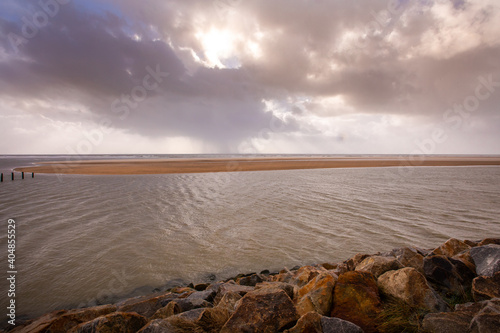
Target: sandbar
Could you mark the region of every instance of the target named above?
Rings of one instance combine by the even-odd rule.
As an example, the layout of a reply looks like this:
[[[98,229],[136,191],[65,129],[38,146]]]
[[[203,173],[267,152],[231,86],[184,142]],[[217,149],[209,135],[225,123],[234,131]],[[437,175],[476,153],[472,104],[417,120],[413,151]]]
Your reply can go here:
[[[211,158],[198,158],[142,159],[89,160],[82,160],[51,162],[43,162],[33,166],[19,167],[13,170],[20,172],[56,174],[105,175],[169,174],[174,173],[196,173],[219,172],[254,171],[275,170],[313,169],[330,168],[403,167],[438,166],[500,166],[500,156],[432,156],[408,155],[410,156],[390,157],[275,157]]]

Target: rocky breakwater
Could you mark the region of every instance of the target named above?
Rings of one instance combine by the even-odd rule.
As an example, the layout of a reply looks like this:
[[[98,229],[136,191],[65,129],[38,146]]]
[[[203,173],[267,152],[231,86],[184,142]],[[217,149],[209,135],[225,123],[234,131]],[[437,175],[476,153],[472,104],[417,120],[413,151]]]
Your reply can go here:
[[[285,269],[276,273],[263,272],[243,275],[224,281],[173,288],[167,292],[124,300],[118,303],[82,309],[56,311],[13,328],[12,333],[37,332],[138,332],[146,333],[219,332],[227,333],[250,332],[326,333],[343,332],[500,332],[500,239],[487,239],[480,241],[450,239],[435,249],[399,248],[386,253],[358,254],[342,263],[329,263]]]

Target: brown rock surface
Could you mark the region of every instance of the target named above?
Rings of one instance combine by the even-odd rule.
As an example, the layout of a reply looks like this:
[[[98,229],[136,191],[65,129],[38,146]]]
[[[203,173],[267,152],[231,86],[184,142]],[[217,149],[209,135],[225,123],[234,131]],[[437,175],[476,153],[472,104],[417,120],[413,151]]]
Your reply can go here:
[[[395,249],[390,253],[405,267],[412,267],[418,270],[419,272],[424,273],[423,267],[423,263],[424,257],[415,249],[407,247]]]
[[[335,286],[334,291],[333,309],[331,313],[331,317],[337,317],[351,322],[361,327],[366,332],[376,332],[377,325],[376,318],[381,310],[381,304],[376,281],[374,277],[371,273],[362,271],[353,271],[340,275]]]
[[[117,311],[122,312],[135,312],[139,314],[148,318],[154,315],[156,311],[165,306],[171,301],[178,298],[179,295],[170,293],[168,293],[163,295],[151,297],[142,297],[129,299],[124,301],[117,304],[118,308]]]
[[[500,272],[498,272],[492,277],[480,276],[474,279],[472,285],[472,293],[473,297],[476,302],[485,300],[493,298],[500,298]]]
[[[297,297],[297,303],[296,308],[299,315],[304,315],[313,310],[321,315],[327,315],[331,312],[333,297],[333,291],[337,277],[329,272],[323,272],[317,276],[306,285],[298,290]]]
[[[448,257],[452,257],[458,254],[463,251],[468,250],[472,248],[464,242],[454,238],[450,238],[443,244],[439,247],[435,249],[434,248],[433,254],[439,255],[443,255]]]
[[[96,318],[116,311],[116,306],[112,305],[104,305],[100,306],[82,309],[69,310],[69,311],[62,310],[53,312],[43,316],[33,321],[28,325],[23,327],[19,327],[11,331],[17,333],[56,332],[65,332],[78,325],[85,322],[90,321]]]
[[[408,267],[395,271],[388,271],[379,277],[377,283],[382,293],[392,296],[405,302],[411,306],[433,311],[443,311],[446,309],[446,305],[442,299],[437,295],[427,282],[424,276],[413,267]]]
[[[281,290],[257,290],[248,293],[241,299],[234,313],[222,328],[221,333],[256,332],[275,332],[285,329],[294,324],[299,317],[293,303],[287,294]]]
[[[356,266],[355,271],[366,271],[371,273],[377,278],[384,273],[391,270],[396,270],[404,267],[401,264],[395,257],[372,256],[365,259]]]
[[[146,318],[136,313],[115,312],[104,316],[98,317],[91,321],[79,325],[67,332],[78,333],[91,333],[95,332],[108,333],[134,333],[138,331],[147,324]]]

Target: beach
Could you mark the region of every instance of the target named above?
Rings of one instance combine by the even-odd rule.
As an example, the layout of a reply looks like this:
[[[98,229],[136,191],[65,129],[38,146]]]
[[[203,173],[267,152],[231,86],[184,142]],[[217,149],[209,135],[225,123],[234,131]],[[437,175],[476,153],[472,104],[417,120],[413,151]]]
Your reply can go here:
[[[165,159],[137,159],[68,161],[54,162],[45,162],[34,166],[18,167],[13,170],[20,172],[59,174],[106,175],[170,174],[177,173],[235,172],[242,171],[285,170],[335,168],[399,167],[432,166],[485,166],[500,165],[500,157],[458,156],[403,156],[398,158],[390,157],[317,157],[274,157],[242,158],[203,158],[181,159],[177,158]]]

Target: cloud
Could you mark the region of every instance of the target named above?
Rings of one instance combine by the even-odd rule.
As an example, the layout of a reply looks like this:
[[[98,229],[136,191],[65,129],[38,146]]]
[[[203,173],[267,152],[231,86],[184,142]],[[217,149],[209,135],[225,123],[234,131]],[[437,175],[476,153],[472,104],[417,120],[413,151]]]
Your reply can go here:
[[[60,4],[31,38],[26,36],[26,25],[45,11],[39,2],[6,0],[0,6],[0,114],[17,131],[5,129],[24,143],[43,137],[43,132],[51,130],[54,137],[69,137],[63,126],[77,124],[79,134],[101,128],[102,121],[113,130],[95,152],[126,151],[124,141],[158,142],[158,152],[177,151],[175,137],[189,151],[236,152],[251,144],[256,151],[319,152],[323,151],[382,152],[411,152],[418,137],[427,137],[431,128],[448,126],[443,117],[447,110],[474,93],[480,77],[500,81],[500,41],[497,36],[500,28],[500,7],[495,0],[467,1],[368,0],[355,2],[314,0],[240,1],[149,1],[148,5],[135,1],[97,1],[43,2]],[[498,112],[500,93],[493,91],[468,118],[464,117],[459,130],[470,138],[469,142],[485,143],[490,152],[499,152],[493,142],[499,139]],[[441,150],[473,152],[472,146],[455,139],[441,145]],[[46,141],[47,151],[65,152],[66,143],[78,142],[77,134],[61,145],[54,139]],[[396,146],[393,137],[403,137]],[[24,117],[24,125],[18,122],[16,117]],[[155,71],[163,74],[156,80]]]

